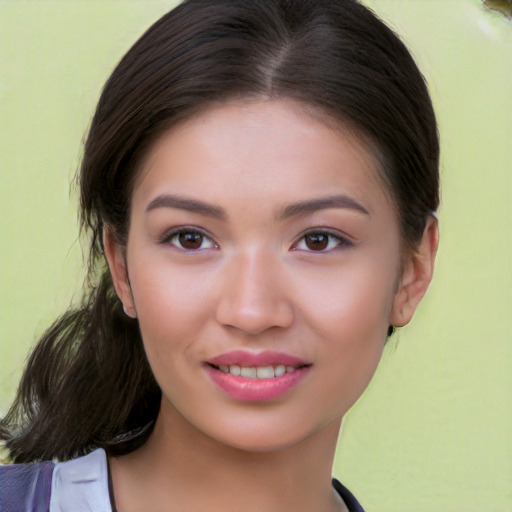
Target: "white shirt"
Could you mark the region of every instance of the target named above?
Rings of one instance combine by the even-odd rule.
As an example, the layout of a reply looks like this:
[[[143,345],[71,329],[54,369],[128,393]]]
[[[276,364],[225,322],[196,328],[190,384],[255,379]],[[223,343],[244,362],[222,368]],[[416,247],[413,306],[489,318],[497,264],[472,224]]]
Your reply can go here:
[[[85,456],[55,465],[53,474],[49,512],[112,512],[109,493],[108,476],[108,468],[106,454],[103,449],[98,449]]]

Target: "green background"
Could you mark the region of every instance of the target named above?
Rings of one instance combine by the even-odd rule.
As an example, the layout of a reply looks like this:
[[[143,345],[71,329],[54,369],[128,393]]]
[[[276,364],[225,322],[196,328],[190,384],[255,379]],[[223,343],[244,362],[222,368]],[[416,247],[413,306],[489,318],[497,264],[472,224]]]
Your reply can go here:
[[[415,319],[388,344],[382,364],[367,392],[346,418],[334,472],[358,496],[369,512],[501,512],[512,511],[512,185],[511,143],[512,129],[512,23],[484,9],[478,0],[366,0],[367,4],[403,36],[427,77],[438,114],[442,145],[442,171],[441,244],[434,282]],[[77,236],[75,193],[68,188],[80,158],[82,141],[102,85],[115,63],[146,27],[176,3],[162,0],[0,0],[0,412],[5,412],[14,392],[27,352],[39,332],[80,293],[84,265]]]

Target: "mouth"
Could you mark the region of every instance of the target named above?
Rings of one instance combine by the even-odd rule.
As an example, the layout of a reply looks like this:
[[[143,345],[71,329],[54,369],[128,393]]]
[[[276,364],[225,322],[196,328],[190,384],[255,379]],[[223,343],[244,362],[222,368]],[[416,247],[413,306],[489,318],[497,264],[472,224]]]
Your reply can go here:
[[[226,374],[249,379],[275,379],[294,372],[303,368],[311,366],[310,364],[292,365],[286,365],[282,364],[261,366],[244,366],[239,364],[223,365],[217,365],[210,363],[205,363],[213,368]]]
[[[309,362],[297,357],[284,353],[270,351],[255,353],[244,351],[234,351],[214,358],[208,361],[204,362],[203,366],[210,378],[219,389],[232,398],[244,401],[264,401],[278,398],[292,388],[298,385],[306,376],[313,365]]]

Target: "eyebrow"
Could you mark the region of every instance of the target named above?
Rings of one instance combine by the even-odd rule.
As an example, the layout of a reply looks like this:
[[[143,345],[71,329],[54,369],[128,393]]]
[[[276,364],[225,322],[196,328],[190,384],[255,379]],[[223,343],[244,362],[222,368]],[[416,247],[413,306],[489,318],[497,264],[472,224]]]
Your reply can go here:
[[[335,195],[308,200],[290,204],[281,209],[276,217],[280,220],[285,220],[289,218],[315,212],[320,210],[332,208],[343,208],[358,211],[366,215],[370,216],[369,211],[353,199],[345,195]],[[157,197],[150,202],[146,208],[146,212],[162,207],[180,209],[222,220],[227,219],[227,213],[222,207],[210,204],[202,201],[181,196],[164,194]]]
[[[333,195],[335,196],[320,197],[320,198],[308,200],[291,204],[282,209],[278,216],[279,219],[284,220],[293,217],[315,212],[320,210],[332,208],[341,208],[353,210],[360,212],[366,215],[371,216],[369,211],[353,199],[345,195]]]
[[[161,195],[151,201],[146,208],[146,212],[163,207],[180,209],[219,219],[226,219],[227,217],[226,211],[222,208],[199,200],[173,195],[166,195]]]

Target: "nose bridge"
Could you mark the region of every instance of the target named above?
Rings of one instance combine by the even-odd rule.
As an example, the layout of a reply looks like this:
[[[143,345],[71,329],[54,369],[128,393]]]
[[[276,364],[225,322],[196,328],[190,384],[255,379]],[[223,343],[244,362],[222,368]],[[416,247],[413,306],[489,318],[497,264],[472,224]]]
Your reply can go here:
[[[218,320],[225,325],[231,326],[250,334],[258,334],[272,327],[288,327],[293,320],[293,308],[286,290],[279,267],[278,257],[264,248],[254,250],[248,250],[233,257],[226,269],[226,276],[217,312]]]

